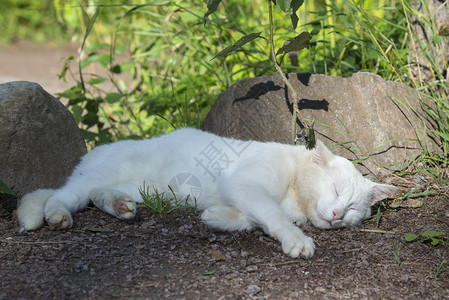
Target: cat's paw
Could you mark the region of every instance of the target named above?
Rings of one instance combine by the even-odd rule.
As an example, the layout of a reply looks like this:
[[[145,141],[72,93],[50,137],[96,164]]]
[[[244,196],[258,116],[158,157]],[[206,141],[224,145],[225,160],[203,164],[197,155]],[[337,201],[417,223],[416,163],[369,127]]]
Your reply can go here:
[[[283,252],[289,255],[294,258],[296,258],[300,255],[305,258],[309,258],[313,256],[315,250],[315,246],[312,238],[308,237],[303,234],[292,234],[281,240]]]
[[[232,207],[219,205],[215,205],[205,209],[201,216],[201,220],[209,227],[217,229],[226,231],[247,230],[251,229],[252,225],[248,219],[241,211],[237,209]]]
[[[136,202],[132,200],[125,197],[121,197],[116,199],[115,200],[113,206],[116,216],[121,219],[130,219],[134,217],[136,213]]]
[[[68,212],[61,210],[57,210],[47,214],[45,218],[47,222],[51,229],[57,230],[62,229],[67,229],[73,226],[73,220],[71,216]]]

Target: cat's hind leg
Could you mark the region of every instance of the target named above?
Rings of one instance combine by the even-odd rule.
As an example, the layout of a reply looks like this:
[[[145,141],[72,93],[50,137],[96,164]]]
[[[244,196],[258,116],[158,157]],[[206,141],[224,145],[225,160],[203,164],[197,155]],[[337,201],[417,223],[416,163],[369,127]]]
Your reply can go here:
[[[253,226],[247,217],[239,210],[235,208],[229,206],[221,205],[214,205],[204,210],[201,216],[202,221],[208,226],[212,228],[227,231],[244,230],[248,230],[253,228]]]
[[[67,229],[73,226],[72,212],[73,213],[80,210],[86,207],[88,203],[88,199],[85,197],[84,193],[74,193],[70,191],[70,188],[63,188],[56,191],[54,195],[49,198],[45,205],[44,210],[45,219],[47,222],[51,229]]]
[[[52,197],[55,192],[54,190],[37,190],[30,193],[25,194],[18,203],[17,214],[18,219],[21,226],[18,232],[20,232],[38,229],[44,225],[44,220],[45,216],[44,209],[45,205],[50,197]]]
[[[136,201],[129,195],[116,189],[112,188],[103,187],[101,188],[95,188],[90,192],[88,197],[93,203],[96,206],[100,209],[120,219],[130,219],[134,217],[136,213]]]

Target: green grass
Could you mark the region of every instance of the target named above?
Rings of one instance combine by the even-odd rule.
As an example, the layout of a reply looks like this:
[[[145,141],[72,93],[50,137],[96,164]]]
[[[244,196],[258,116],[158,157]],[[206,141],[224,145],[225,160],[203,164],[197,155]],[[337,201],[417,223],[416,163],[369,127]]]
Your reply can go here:
[[[144,183],[142,187],[138,189],[143,201],[143,205],[153,213],[162,214],[168,214],[175,210],[180,209],[188,209],[194,211],[196,210],[196,200],[191,201],[189,196],[184,199],[178,199],[173,191],[169,185],[170,193],[164,192],[160,193],[155,187],[148,185]]]

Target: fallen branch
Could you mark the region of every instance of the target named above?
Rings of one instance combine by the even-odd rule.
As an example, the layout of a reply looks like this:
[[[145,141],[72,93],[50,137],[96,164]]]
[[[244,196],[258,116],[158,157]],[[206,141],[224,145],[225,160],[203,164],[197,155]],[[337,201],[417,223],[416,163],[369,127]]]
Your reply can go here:
[[[14,241],[6,239],[2,239],[4,240],[0,240],[0,242],[6,243],[17,244],[54,244],[69,243],[73,243],[73,241],[47,241],[49,242],[41,241],[32,242],[26,241]]]
[[[360,229],[360,231],[365,232],[377,233],[386,234],[396,234],[396,232],[392,231],[387,231],[375,229]]]

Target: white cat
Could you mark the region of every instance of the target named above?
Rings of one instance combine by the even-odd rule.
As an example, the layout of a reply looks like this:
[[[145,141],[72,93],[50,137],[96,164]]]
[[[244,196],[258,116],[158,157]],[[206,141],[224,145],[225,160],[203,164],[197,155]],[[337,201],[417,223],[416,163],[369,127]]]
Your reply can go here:
[[[91,201],[99,208],[121,219],[130,219],[136,214],[136,202],[143,202],[139,190],[145,183],[153,186],[160,192],[165,192],[172,197],[195,199],[197,207],[204,211],[201,216],[202,221],[209,226],[221,230],[244,230],[259,226],[268,234],[281,242],[283,251],[293,257],[303,256],[307,258],[313,256],[315,247],[312,239],[308,237],[297,226],[309,220],[315,227],[327,229],[358,225],[370,215],[370,205],[394,194],[397,188],[391,185],[377,184],[365,179],[347,159],[333,155],[320,141],[314,150],[308,150],[302,146],[243,141],[221,137],[195,129],[183,128],[163,136],[141,141],[123,141],[97,147],[84,156],[65,185],[58,190],[38,190],[24,196],[21,200],[17,211],[22,230],[34,230],[44,225],[44,219],[52,229],[70,228],[73,223],[71,214],[81,210]]]

